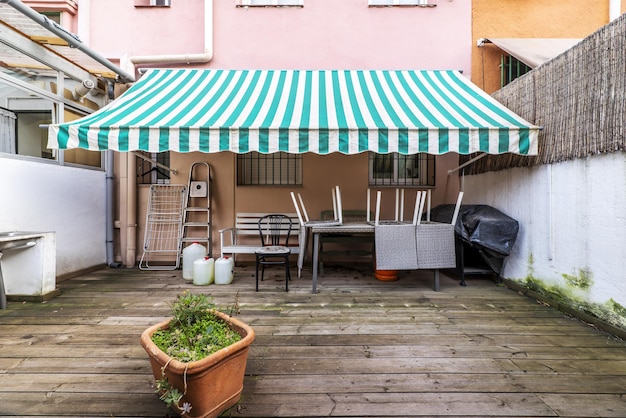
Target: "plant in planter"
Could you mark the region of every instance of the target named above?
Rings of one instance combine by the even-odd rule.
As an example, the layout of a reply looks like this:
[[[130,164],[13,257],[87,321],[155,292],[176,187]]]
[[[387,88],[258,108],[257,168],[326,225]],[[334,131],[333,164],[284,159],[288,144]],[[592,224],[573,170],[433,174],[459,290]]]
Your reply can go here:
[[[141,337],[141,343],[149,356],[160,399],[184,416],[193,417],[215,417],[238,402],[242,391],[249,346],[254,341],[254,331],[246,324],[216,309],[211,297],[203,294],[193,294],[187,291],[177,297],[171,306],[173,317],[151,327],[144,331]]]

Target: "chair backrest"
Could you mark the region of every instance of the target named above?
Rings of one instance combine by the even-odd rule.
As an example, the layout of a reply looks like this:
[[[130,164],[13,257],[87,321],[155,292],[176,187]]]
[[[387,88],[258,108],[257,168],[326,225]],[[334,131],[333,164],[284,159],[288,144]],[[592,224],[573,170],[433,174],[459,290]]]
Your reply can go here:
[[[332,190],[333,204],[333,209],[335,213],[335,220],[338,220],[341,225],[343,222],[343,212],[341,195],[339,186],[338,185]]]
[[[457,200],[455,207],[455,208],[451,222],[452,225],[455,225],[457,220],[458,215],[461,205],[462,200],[464,193],[465,192],[460,191],[458,195]]]
[[[276,245],[280,245],[287,246],[291,232],[292,226],[292,221],[289,216],[282,214],[269,214],[259,218],[258,224],[259,232],[263,246]]]
[[[294,192],[290,192],[290,195],[297,215],[301,226],[305,226],[305,220],[302,213]],[[300,194],[298,192],[298,198],[302,201]],[[307,222],[308,220],[308,215],[307,217]]]
[[[310,221],[304,202],[300,193],[297,194],[297,200],[294,192],[289,192],[297,215],[300,222],[301,226],[303,226]],[[333,204],[334,220],[338,221],[340,225],[343,220],[342,208],[342,204],[339,186],[336,186],[331,189],[332,200]]]

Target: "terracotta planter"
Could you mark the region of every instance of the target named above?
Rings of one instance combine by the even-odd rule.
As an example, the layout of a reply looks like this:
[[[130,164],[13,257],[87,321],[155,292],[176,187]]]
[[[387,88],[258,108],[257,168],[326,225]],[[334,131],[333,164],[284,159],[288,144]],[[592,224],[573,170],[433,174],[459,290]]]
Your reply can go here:
[[[242,336],[241,340],[199,361],[185,363],[172,359],[155,345],[150,338],[155,331],[168,327],[170,319],[155,325],[145,330],[141,336],[141,343],[148,354],[155,380],[163,379],[162,368],[167,364],[165,375],[171,385],[185,394],[180,403],[181,407],[186,402],[192,405],[191,411],[182,415],[188,417],[217,417],[224,411],[238,402],[242,391],[249,346],[254,340],[255,334],[251,327],[244,323],[218,311],[217,315],[223,319]]]

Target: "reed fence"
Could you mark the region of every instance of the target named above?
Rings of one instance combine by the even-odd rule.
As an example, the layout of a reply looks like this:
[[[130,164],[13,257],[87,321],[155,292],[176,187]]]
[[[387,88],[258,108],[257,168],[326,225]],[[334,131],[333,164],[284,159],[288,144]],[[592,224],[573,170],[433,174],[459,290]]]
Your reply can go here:
[[[530,122],[542,127],[539,137],[539,152],[537,156],[528,157],[511,154],[487,156],[466,167],[464,174],[474,174],[511,168],[556,163],[602,153],[618,152],[626,150],[626,13],[586,38],[574,47],[517,79],[493,94],[494,98]],[[474,156],[462,156],[462,163]]]

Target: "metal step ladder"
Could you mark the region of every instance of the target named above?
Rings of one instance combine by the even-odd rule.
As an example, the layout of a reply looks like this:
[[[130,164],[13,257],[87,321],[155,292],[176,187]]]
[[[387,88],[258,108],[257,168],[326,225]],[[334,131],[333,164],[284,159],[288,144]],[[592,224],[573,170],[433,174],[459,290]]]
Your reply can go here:
[[[183,218],[178,257],[181,258],[183,249],[188,245],[195,242],[205,245],[208,255],[212,257],[212,210],[211,203],[212,199],[211,168],[209,164],[205,162],[194,162],[190,168],[186,201],[183,210]]]

